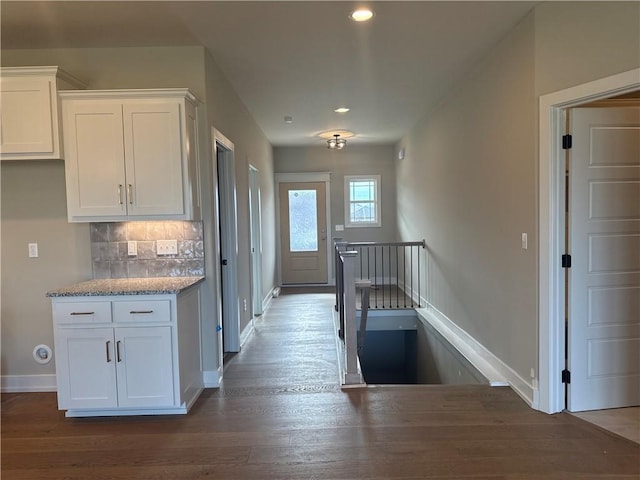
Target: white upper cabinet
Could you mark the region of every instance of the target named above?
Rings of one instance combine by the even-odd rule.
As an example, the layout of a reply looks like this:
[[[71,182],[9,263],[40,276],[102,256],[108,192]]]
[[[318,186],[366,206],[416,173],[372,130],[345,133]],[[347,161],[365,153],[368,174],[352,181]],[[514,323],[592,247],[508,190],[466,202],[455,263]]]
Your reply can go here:
[[[58,89],[70,89],[83,88],[83,83],[56,67],[5,67],[1,69],[0,82],[1,107],[0,112],[0,160],[63,159],[61,132],[59,126]]]
[[[70,222],[84,222],[134,220],[197,220],[199,216],[199,203],[197,153],[197,117],[196,98],[185,89],[64,92],[60,94],[63,115],[68,218]]]

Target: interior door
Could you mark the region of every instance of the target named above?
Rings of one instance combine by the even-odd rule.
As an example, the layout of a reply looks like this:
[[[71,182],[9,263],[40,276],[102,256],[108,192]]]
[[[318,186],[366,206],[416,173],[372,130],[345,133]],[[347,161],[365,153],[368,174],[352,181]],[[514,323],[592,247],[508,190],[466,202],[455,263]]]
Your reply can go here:
[[[570,154],[569,211],[569,252],[573,258],[569,271],[568,360],[571,376],[568,392],[568,407],[570,411],[578,411],[640,405],[640,107],[609,107],[605,108],[575,108],[570,113],[573,147]]]
[[[326,199],[325,184],[321,182],[302,182],[300,183],[280,183],[279,191],[281,236],[281,272],[283,284],[328,284],[327,250]]]

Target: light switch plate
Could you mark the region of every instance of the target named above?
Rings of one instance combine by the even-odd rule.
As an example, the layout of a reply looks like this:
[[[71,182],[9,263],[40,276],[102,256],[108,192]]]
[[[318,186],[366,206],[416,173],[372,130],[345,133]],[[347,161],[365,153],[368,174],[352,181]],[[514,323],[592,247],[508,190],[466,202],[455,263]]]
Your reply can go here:
[[[163,255],[177,255],[178,251],[177,246],[177,240],[157,240],[156,243],[157,250],[156,253],[158,256]]]

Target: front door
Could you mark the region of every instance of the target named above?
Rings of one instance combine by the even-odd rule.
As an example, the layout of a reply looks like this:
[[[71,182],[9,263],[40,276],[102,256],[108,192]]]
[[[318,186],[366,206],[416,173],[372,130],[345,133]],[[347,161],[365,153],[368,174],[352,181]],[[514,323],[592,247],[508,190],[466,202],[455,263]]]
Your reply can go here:
[[[569,274],[568,302],[569,344],[568,360],[571,376],[568,392],[568,407],[570,411],[578,411],[640,405],[640,107],[613,107],[609,108],[575,108],[570,113],[573,147],[570,154],[569,175],[569,252],[573,258]]]
[[[326,195],[324,182],[302,182],[300,183],[280,183],[279,192],[281,228],[281,271],[283,284],[328,284],[327,257]]]

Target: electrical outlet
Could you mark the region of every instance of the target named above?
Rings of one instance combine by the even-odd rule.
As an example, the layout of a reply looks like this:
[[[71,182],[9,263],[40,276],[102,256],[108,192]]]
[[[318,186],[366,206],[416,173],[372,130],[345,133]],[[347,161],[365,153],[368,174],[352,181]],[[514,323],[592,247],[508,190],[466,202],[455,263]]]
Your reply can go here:
[[[247,299],[243,299],[243,304],[244,312],[247,312],[248,310]]]
[[[137,256],[137,241],[129,241],[127,242],[128,248],[128,255],[131,256]]]
[[[156,253],[158,256],[163,255],[177,255],[178,251],[177,244],[177,240],[156,240]]]
[[[36,258],[39,256],[38,251],[38,244],[36,243],[29,243],[28,246],[28,256],[31,258]]]

